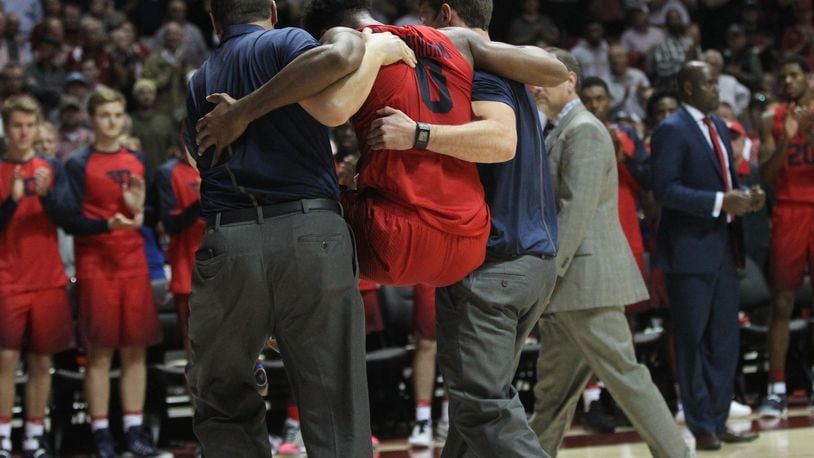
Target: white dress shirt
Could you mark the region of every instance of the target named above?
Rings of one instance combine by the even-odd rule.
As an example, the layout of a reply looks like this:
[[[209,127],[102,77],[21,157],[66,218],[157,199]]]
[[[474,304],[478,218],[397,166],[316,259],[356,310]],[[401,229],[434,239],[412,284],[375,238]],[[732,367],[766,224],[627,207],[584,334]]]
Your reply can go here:
[[[682,105],[690,114],[695,120],[698,126],[712,151],[714,152],[715,150],[710,134],[708,126],[702,120],[707,116],[696,108],[684,103]],[[722,172],[729,175],[729,182],[734,184],[734,180],[729,171],[729,161],[728,154],[723,141],[720,135],[717,131],[718,127],[713,124],[715,127],[717,139],[722,149],[723,147],[723,155],[725,168]],[[712,212],[712,216],[717,218],[720,214],[722,209],[724,193],[722,192],[717,192],[714,207]]]

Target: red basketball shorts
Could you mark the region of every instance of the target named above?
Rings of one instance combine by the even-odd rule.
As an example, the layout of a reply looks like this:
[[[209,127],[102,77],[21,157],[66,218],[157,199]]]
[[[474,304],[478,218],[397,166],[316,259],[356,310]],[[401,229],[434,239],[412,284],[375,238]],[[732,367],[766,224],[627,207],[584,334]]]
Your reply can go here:
[[[0,348],[16,350],[21,350],[27,333],[27,348],[30,352],[40,354],[54,354],[72,347],[74,343],[73,324],[67,291],[63,286],[40,291],[10,294],[0,293]]]
[[[773,286],[779,290],[793,290],[802,286],[806,264],[814,269],[814,205],[779,203],[774,207],[772,215],[771,244],[770,248],[771,258],[771,273]]]
[[[105,278],[82,279],[77,283],[80,309],[79,318],[81,336],[85,343],[108,348],[121,348],[133,346],[147,346],[157,343],[161,340],[161,331],[148,273],[141,276],[109,279]]]
[[[369,196],[363,197],[354,192],[345,192],[343,198],[346,218],[354,231],[361,276],[384,285],[408,285],[423,284],[436,287],[446,286],[459,281],[482,264],[485,258],[486,245],[489,235],[488,231],[474,236],[458,236],[438,230],[421,220],[415,212],[383,199]]]

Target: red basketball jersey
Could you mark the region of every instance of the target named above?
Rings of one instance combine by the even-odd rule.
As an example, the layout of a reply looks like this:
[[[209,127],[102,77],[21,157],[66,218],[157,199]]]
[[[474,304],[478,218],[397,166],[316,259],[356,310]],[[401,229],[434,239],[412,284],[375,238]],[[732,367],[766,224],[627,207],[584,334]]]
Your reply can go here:
[[[13,174],[16,167],[20,166],[24,181],[24,193],[13,212],[5,227],[0,228],[0,294],[10,294],[43,290],[65,286],[67,282],[59,252],[56,225],[46,213],[39,196],[36,192],[35,171],[40,168],[48,169],[51,173],[53,191],[53,180],[59,171],[54,170],[57,166],[41,156],[34,156],[31,160],[21,163],[4,160],[0,161],[0,204],[10,198]]]
[[[458,125],[472,121],[471,93],[474,74],[471,66],[444,34],[432,28],[421,26],[372,26],[373,31],[390,32],[402,38],[415,51],[418,63],[415,69],[400,63],[381,68],[367,101],[352,120],[357,136],[361,153],[358,187],[360,192],[371,191],[417,212],[422,221],[437,229],[451,234],[476,236],[489,230],[490,220],[483,190],[475,164],[424,150],[412,149],[404,151],[371,151],[366,142],[370,124],[377,116],[374,112],[386,106],[400,110],[413,119],[432,124]]]
[[[133,216],[123,199],[123,185],[129,182],[132,176],[145,177],[145,168],[141,159],[133,151],[123,148],[113,153],[99,152],[88,150],[77,156],[72,157],[69,161],[79,161],[84,167],[84,177],[71,177],[82,181],[82,195],[77,195],[84,217],[90,219],[109,219],[119,212],[129,217]],[[75,250],[77,278],[126,278],[146,274],[148,270],[143,238],[140,231],[119,229],[95,235],[75,236]],[[68,168],[70,174],[72,167]]]
[[[787,158],[777,178],[775,186],[775,198],[779,202],[814,204],[814,151],[809,145],[804,135],[798,134],[789,141]],[[787,102],[776,106],[774,114],[773,135],[777,144],[784,135],[784,125],[789,106]],[[775,154],[781,154],[784,152],[776,151]]]
[[[197,219],[193,224],[181,232],[172,235],[168,249],[169,262],[172,270],[172,279],[170,285],[170,292],[177,294],[190,294],[192,270],[196,251],[199,247],[204,234],[205,222],[201,219]],[[179,215],[187,208],[200,200],[199,190],[201,179],[197,170],[185,162],[178,161],[172,170],[170,182],[177,206],[168,212],[172,215]]]

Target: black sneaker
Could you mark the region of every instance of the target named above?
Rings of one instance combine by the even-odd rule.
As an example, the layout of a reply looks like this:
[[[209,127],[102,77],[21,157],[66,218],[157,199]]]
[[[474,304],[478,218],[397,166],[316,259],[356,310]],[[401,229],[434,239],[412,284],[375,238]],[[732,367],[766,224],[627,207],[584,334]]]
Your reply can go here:
[[[583,428],[588,432],[597,433],[613,433],[615,429],[615,422],[613,417],[606,410],[603,404],[599,401],[593,401],[589,406],[589,410],[584,415],[582,421]]]
[[[24,450],[23,454],[24,458],[52,458],[53,456],[48,446],[46,441],[42,435],[37,437],[32,437],[31,440],[37,441],[37,447],[34,449]]]
[[[96,444],[97,458],[117,458],[115,451],[114,443],[112,435],[108,427],[103,429],[98,429],[93,432],[94,438]]]
[[[140,426],[133,426],[126,431],[126,450],[123,456],[137,458],[173,458],[174,455],[170,452],[159,449],[153,444],[151,439]]]

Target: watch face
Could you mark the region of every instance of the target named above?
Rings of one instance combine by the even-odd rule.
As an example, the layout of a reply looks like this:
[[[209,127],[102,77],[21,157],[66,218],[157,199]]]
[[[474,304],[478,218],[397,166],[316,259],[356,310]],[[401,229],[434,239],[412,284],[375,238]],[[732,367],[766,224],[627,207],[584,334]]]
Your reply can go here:
[[[420,131],[418,136],[418,140],[421,142],[427,142],[429,138],[429,132],[427,131]]]

